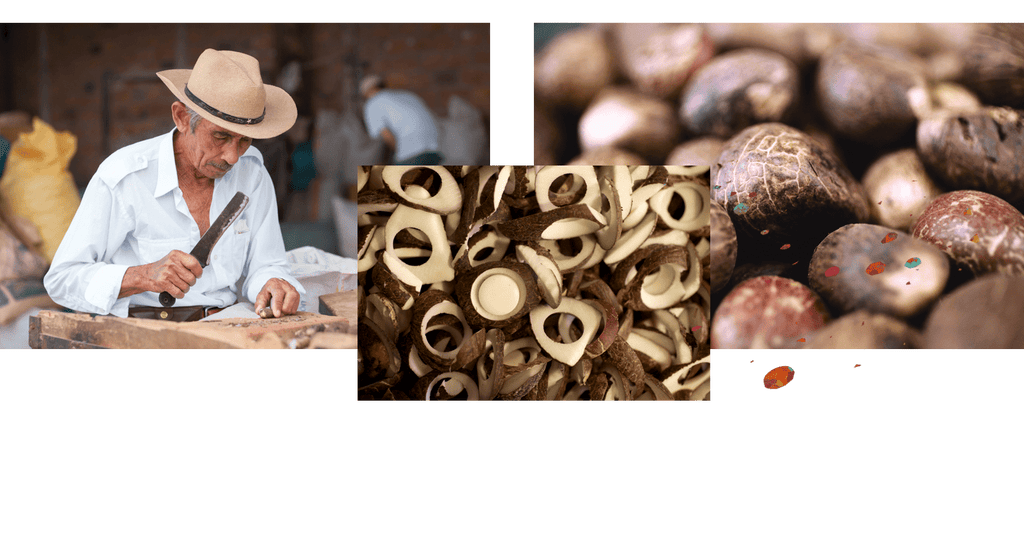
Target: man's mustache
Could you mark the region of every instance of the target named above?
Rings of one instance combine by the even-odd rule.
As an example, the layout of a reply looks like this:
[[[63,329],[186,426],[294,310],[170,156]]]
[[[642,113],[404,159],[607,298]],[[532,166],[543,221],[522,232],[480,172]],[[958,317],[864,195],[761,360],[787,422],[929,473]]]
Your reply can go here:
[[[224,172],[228,171],[234,166],[226,163],[219,163],[215,161],[210,161],[208,164]]]

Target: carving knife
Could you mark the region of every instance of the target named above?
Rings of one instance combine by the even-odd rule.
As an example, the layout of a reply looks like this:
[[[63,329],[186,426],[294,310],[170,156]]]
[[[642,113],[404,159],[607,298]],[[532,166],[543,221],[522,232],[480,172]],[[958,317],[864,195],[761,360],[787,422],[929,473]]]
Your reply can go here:
[[[210,256],[213,248],[220,238],[247,206],[249,198],[241,192],[237,192],[189,254],[197,259],[202,267],[209,265]],[[165,307],[172,307],[177,299],[167,292],[161,292],[159,296],[160,303]]]

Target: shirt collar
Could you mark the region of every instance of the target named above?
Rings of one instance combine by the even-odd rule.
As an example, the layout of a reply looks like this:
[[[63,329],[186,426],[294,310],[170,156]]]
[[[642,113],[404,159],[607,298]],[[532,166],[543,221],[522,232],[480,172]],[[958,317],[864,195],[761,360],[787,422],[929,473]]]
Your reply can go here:
[[[157,182],[154,195],[158,197],[168,193],[178,187],[178,180],[173,149],[173,135],[176,130],[176,128],[161,137],[158,153],[158,173]]]

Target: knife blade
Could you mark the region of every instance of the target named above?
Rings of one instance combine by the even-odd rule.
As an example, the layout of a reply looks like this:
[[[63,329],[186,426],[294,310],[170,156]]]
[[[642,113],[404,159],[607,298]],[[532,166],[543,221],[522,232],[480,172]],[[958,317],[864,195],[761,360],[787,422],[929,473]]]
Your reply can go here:
[[[242,212],[248,204],[249,198],[241,192],[237,192],[189,254],[198,260],[201,266],[205,268],[209,263],[210,256],[213,248],[225,232]],[[172,307],[176,299],[169,293],[165,291],[159,294],[160,303],[165,307]]]

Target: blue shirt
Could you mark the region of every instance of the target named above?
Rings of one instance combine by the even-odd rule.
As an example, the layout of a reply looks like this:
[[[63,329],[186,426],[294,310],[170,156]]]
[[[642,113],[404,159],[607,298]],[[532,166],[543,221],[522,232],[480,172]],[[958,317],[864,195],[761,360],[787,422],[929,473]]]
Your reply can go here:
[[[364,119],[370,135],[378,139],[382,130],[386,128],[394,135],[396,142],[394,161],[402,161],[425,152],[437,151],[439,147],[439,132],[435,118],[423,100],[412,92],[403,90],[381,89],[368,100],[364,107]]]

